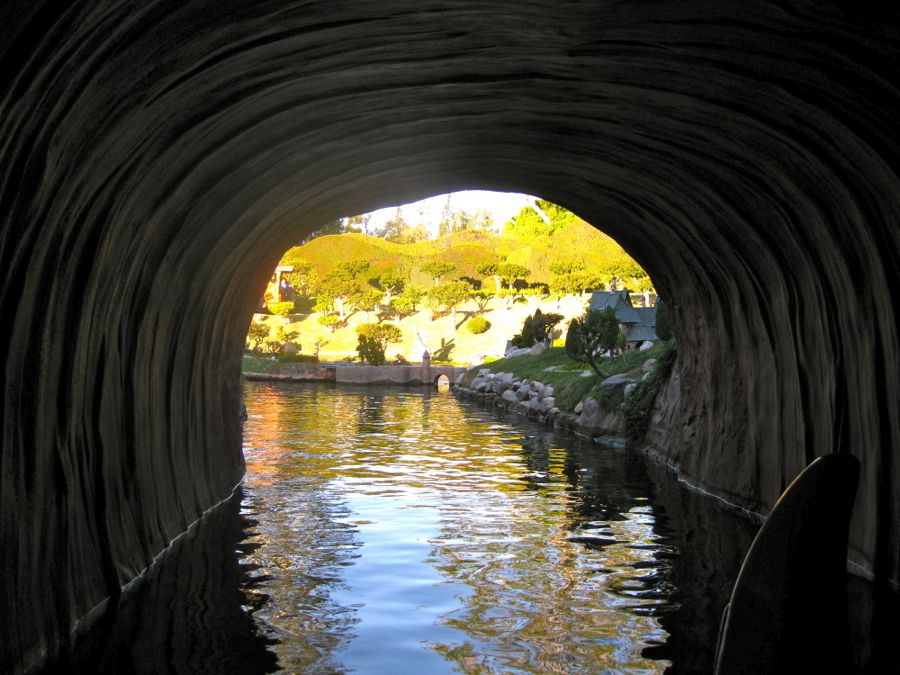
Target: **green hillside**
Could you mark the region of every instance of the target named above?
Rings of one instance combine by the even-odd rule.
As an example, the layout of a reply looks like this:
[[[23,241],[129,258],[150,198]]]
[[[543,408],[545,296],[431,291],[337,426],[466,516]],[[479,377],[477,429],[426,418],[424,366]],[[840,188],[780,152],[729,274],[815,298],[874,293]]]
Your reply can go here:
[[[585,270],[605,281],[614,276],[621,278],[631,287],[638,288],[644,272],[614,240],[571,213],[551,204],[547,209],[553,212],[552,226],[539,227],[530,221],[537,220],[546,225],[538,215],[526,216],[524,212],[505,228],[499,236],[479,231],[464,230],[438,239],[400,245],[371,235],[352,233],[323,236],[287,251],[280,264],[292,265],[302,261],[309,262],[319,278],[324,277],[340,263],[358,260],[367,260],[371,267],[360,277],[363,282],[377,277],[391,269],[406,277],[409,283],[424,287],[430,285],[431,279],[419,270],[424,264],[436,261],[453,264],[457,269],[442,280],[447,281],[463,278],[484,279],[477,271],[478,265],[493,261],[505,261],[522,265],[531,271],[527,282],[551,284],[554,277],[551,266],[554,261],[567,260],[580,264]]]
[[[634,291],[649,290],[649,278],[615,241],[565,209],[546,202],[537,202],[539,211],[528,206],[497,235],[481,230],[463,230],[432,240],[399,243],[357,232],[319,236],[286,252],[280,264],[295,267],[285,278],[290,285],[280,303],[273,283],[266,291],[268,310],[279,316],[256,315],[250,328],[260,341],[255,348],[277,348],[290,341],[304,354],[332,360],[354,357],[358,338],[357,328],[373,322],[394,324],[402,337],[387,349],[388,356],[418,361],[426,346],[435,359],[474,363],[504,354],[507,341],[520,331],[525,318],[537,309],[562,315],[561,331],[571,318],[582,315],[591,290],[606,287],[613,276]],[[488,324],[483,330],[470,330],[466,323],[477,316]],[[248,346],[257,341],[248,337]],[[497,292],[497,281],[504,287]]]

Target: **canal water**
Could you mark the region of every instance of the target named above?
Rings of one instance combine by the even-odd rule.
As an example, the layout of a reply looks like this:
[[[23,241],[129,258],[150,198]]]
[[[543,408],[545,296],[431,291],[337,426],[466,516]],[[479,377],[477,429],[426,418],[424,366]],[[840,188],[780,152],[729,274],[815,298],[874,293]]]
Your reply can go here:
[[[459,673],[709,673],[719,620],[754,528],[683,488],[670,473],[639,454],[594,444],[430,389],[363,388],[247,382],[245,396],[249,417],[244,428],[245,480],[240,492],[197,524],[137,588],[65,657],[63,672],[152,673],[366,673],[384,675]]]
[[[701,672],[710,668],[719,619],[753,529],[683,489],[672,476],[636,454],[583,441],[431,391],[248,383],[244,450],[247,466],[241,513],[249,521],[240,564],[250,569],[249,604],[258,631],[269,638],[280,670],[299,673],[494,673]]]

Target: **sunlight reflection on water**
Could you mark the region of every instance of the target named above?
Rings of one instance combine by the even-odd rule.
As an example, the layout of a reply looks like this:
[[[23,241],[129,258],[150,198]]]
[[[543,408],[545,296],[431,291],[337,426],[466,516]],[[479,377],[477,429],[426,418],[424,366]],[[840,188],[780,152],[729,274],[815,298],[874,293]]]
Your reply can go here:
[[[669,636],[659,619],[674,608],[670,568],[677,549],[657,525],[651,482],[635,457],[551,434],[536,426],[515,427],[446,394],[247,383],[246,397],[250,417],[245,430],[245,511],[257,522],[249,541],[261,545],[245,554],[245,562],[267,578],[251,592],[266,596],[253,617],[279,642],[273,647],[284,670],[294,672],[428,673],[453,672],[662,672],[671,662],[643,655],[648,646],[665,644]]]

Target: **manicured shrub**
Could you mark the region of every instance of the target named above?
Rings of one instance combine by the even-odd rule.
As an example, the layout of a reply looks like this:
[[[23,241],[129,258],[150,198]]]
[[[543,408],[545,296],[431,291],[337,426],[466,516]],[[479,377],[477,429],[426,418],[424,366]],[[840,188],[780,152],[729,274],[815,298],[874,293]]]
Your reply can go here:
[[[478,316],[469,320],[466,325],[467,329],[473,334],[482,334],[491,328],[491,324],[485,317]]]
[[[266,305],[271,313],[281,316],[286,316],[294,312],[295,306],[294,302],[288,301],[284,302],[271,303]]]

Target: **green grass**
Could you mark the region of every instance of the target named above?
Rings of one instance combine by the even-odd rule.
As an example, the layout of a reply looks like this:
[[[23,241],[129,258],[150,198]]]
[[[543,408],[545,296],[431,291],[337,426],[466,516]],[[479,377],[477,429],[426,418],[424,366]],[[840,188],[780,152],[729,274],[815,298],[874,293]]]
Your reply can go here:
[[[654,358],[659,359],[661,355],[667,351],[666,343],[660,341],[650,349],[643,351],[637,351],[629,352],[621,356],[616,357],[610,361],[606,360],[601,364],[601,368],[610,375],[626,373],[640,368],[647,359]]]
[[[603,395],[599,386],[601,379],[592,371],[588,365],[575,362],[568,357],[563,347],[552,347],[539,355],[524,355],[494,361],[472,369],[467,375],[466,381],[470,382],[482,367],[494,372],[511,372],[518,378],[538,381],[554,387],[554,394],[559,408],[571,411],[578,402],[590,395],[603,405]],[[631,352],[602,363],[601,368],[610,375],[638,371],[634,375],[639,376],[639,369],[647,359],[660,357],[666,350],[665,344],[661,343],[644,352]]]
[[[263,357],[245,353],[243,358],[242,367],[242,372],[247,372],[260,373],[267,372],[272,366],[277,364],[278,360],[273,360],[268,357]]]

